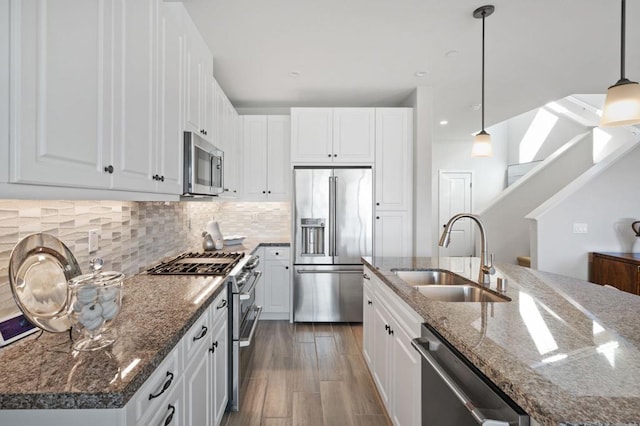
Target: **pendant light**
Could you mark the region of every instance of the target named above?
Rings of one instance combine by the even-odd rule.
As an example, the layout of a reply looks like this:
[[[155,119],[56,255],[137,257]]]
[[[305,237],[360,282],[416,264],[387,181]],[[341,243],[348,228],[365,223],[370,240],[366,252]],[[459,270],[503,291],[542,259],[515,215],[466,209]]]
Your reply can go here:
[[[490,157],[493,155],[491,139],[490,135],[485,130],[484,124],[485,85],[484,79],[485,71],[485,18],[491,15],[495,9],[493,5],[487,5],[477,8],[473,13],[473,17],[477,19],[482,19],[482,96],[481,103],[482,129],[475,137],[472,149],[472,157]]]
[[[621,0],[622,9],[621,14],[621,72],[620,79],[612,86],[608,88],[606,99],[601,120],[601,126],[615,126],[628,125],[640,123],[640,85],[636,82],[631,81],[625,78],[625,30],[626,0]]]

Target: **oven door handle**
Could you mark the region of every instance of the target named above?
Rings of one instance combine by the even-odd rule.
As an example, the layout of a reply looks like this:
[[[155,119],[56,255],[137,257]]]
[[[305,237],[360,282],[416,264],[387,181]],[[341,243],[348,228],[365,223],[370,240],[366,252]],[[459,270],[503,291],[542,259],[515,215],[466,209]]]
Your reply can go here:
[[[260,306],[255,306],[254,308],[256,311],[256,315],[251,329],[248,337],[242,338],[239,341],[239,346],[242,347],[247,347],[251,345],[252,339],[258,324],[261,313],[264,307]]]
[[[245,292],[240,293],[239,295],[239,299],[242,300],[249,300],[256,286],[257,285],[262,274],[262,271],[256,271],[253,273],[255,277],[252,283],[250,288]]]
[[[316,270],[300,269],[295,272],[302,274],[358,274],[362,274],[364,269],[354,269],[332,270]]]
[[[421,338],[416,338],[411,341],[411,345],[418,351],[421,356],[434,370],[451,390],[457,398],[470,413],[478,424],[486,426],[508,426],[509,422],[491,419],[486,418],[474,404],[473,402],[462,390],[429,352],[429,347],[431,343],[438,344],[427,339]]]

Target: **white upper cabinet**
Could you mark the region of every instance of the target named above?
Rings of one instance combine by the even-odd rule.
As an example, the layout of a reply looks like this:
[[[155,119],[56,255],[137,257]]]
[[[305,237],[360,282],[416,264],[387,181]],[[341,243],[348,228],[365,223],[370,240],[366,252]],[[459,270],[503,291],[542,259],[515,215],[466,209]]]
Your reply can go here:
[[[257,115],[255,116],[243,116],[243,126],[242,130],[244,167],[243,182],[244,188],[243,195],[246,200],[256,200],[285,201],[289,199],[291,180],[291,176],[289,156],[290,150],[290,120],[288,116],[273,116]]]
[[[376,108],[375,142],[376,150],[375,176],[376,184],[375,194],[376,210],[406,210],[411,208],[412,172],[412,122],[413,113],[411,108]]]
[[[183,194],[183,136],[184,56],[184,35],[182,30],[183,10],[182,4],[159,2],[158,35],[158,73],[157,126],[158,132],[156,138],[157,142],[155,150],[156,162],[156,171],[153,172],[161,177],[156,179],[157,191],[162,193]]]
[[[185,130],[196,132],[211,142],[214,137],[214,130],[206,127],[213,124],[213,114],[215,90],[213,78],[213,59],[211,54],[191,18],[185,12],[185,65],[186,71]]]
[[[116,20],[116,45],[114,63],[115,90],[114,95],[114,129],[112,165],[115,169],[113,176],[113,189],[148,191],[154,191],[157,183],[152,177],[157,170],[154,157],[156,132],[154,110],[156,103],[154,86],[156,69],[155,64],[157,51],[154,44],[156,37],[154,33],[157,0],[115,2],[115,15],[121,18]]]
[[[10,182],[173,194],[182,193],[182,156],[184,55],[183,6],[155,0],[144,0],[131,2],[70,0],[65,3],[29,0],[11,2],[11,71],[13,78],[11,87]]]
[[[113,5],[111,1],[88,0],[67,1],[68,7],[55,7],[48,1],[25,0],[11,2],[11,39],[10,136],[10,182],[83,187],[110,187],[110,174],[103,172],[108,165],[108,147],[112,137],[111,94],[113,82],[108,54],[112,51]]]
[[[353,164],[366,163],[373,163],[375,156],[375,113],[373,108],[291,108],[291,159],[292,163],[310,164],[347,163]]]
[[[344,163],[373,163],[375,159],[375,110],[372,108],[334,108],[333,113],[333,162]]]

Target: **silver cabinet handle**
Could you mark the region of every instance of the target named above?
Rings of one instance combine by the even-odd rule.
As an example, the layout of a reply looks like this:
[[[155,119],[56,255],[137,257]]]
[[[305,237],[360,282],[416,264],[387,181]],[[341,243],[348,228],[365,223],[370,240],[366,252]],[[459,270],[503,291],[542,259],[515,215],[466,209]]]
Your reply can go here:
[[[367,280],[370,280],[370,277],[365,273],[364,275],[363,273],[363,278]]]
[[[509,426],[508,422],[486,418],[473,403],[473,402],[460,388],[448,374],[431,355],[424,345],[430,345],[430,340],[417,338],[412,340],[411,344],[419,353],[423,359],[429,363],[429,364],[452,391],[458,399],[471,414],[476,422],[484,426]]]
[[[255,330],[257,327],[261,313],[263,309],[261,306],[256,306],[257,313],[253,324],[248,337],[244,338],[241,338],[239,344],[240,347],[247,347],[251,345],[251,343]]]
[[[362,269],[346,270],[311,270],[301,269],[296,271],[297,273],[304,274],[338,274],[342,273],[355,274],[362,274]]]

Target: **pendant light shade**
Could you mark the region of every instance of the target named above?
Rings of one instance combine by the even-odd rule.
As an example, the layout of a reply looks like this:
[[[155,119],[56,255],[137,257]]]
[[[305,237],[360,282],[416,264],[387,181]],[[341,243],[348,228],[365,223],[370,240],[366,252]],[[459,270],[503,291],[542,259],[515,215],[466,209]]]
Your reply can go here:
[[[628,125],[640,123],[640,85],[636,82],[631,81],[625,78],[625,36],[626,0],[621,0],[622,9],[621,14],[621,73],[620,80],[608,89],[600,125],[602,126],[615,126]]]
[[[483,130],[476,135],[474,141],[472,149],[472,157],[491,157],[493,154],[491,139],[489,134]]]
[[[482,19],[482,100],[481,105],[482,125],[482,129],[475,137],[472,149],[472,157],[491,157],[493,154],[491,139],[490,135],[485,131],[484,122],[485,86],[484,82],[485,78],[485,18],[491,15],[495,9],[493,5],[485,5],[474,10],[473,15],[475,19]]]

